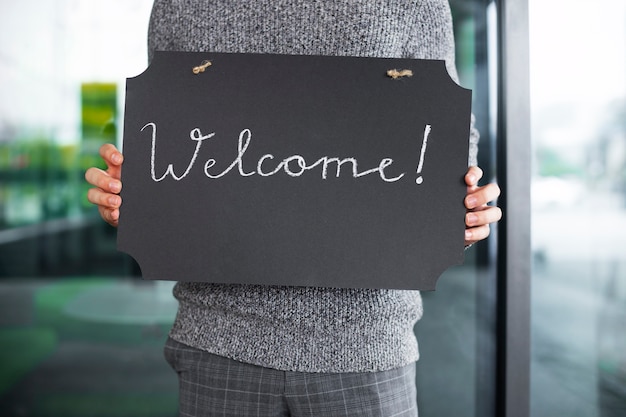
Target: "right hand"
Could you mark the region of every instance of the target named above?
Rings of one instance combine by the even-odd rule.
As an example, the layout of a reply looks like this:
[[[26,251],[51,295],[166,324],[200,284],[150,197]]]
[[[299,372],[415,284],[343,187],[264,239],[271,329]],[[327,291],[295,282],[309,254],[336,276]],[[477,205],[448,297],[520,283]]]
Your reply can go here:
[[[104,220],[112,226],[117,227],[119,218],[119,208],[122,202],[121,198],[119,194],[122,188],[121,175],[121,171],[123,160],[123,155],[113,144],[104,144],[100,149],[100,154],[108,167],[106,171],[93,167],[89,168],[85,174],[85,180],[95,187],[88,190],[87,197],[90,202],[98,206],[99,213]]]

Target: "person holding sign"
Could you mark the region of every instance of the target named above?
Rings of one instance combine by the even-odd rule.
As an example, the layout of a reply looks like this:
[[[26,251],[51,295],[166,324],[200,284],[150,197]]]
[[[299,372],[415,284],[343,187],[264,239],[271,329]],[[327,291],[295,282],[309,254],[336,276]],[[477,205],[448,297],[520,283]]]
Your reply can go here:
[[[165,348],[166,358],[179,375],[181,415],[192,416],[391,416],[417,416],[415,365],[419,355],[413,328],[422,315],[420,292],[403,290],[240,285],[187,282],[182,275],[174,290],[179,310]],[[447,0],[414,0],[406,2],[267,0],[254,2],[221,0],[176,2],[156,0],[151,15],[148,40],[150,60],[155,50],[231,52],[438,59],[445,60],[449,74],[456,80],[452,18]],[[502,218],[500,208],[488,204],[499,197],[500,190],[496,183],[478,186],[483,172],[476,166],[478,133],[471,127],[469,167],[465,179],[467,184],[465,244],[469,245],[488,237],[490,224]],[[84,176],[94,187],[88,191],[88,200],[97,205],[103,219],[113,226],[118,226],[123,155],[113,144],[106,144],[100,150],[108,169],[89,168]]]

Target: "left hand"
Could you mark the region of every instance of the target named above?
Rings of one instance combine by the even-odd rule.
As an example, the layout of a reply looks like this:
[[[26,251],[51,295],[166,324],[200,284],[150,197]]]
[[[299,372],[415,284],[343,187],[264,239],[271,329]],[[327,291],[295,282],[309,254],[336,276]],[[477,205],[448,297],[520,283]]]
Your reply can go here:
[[[488,205],[491,202],[495,201],[500,195],[500,187],[495,183],[490,183],[484,186],[478,186],[478,181],[483,177],[483,172],[478,166],[471,166],[465,176],[465,181],[467,185],[467,194],[464,201],[467,210],[465,218],[466,229],[465,232],[465,245],[467,246],[475,243],[488,237],[490,233],[490,224],[499,221],[502,217],[502,212],[499,207]]]

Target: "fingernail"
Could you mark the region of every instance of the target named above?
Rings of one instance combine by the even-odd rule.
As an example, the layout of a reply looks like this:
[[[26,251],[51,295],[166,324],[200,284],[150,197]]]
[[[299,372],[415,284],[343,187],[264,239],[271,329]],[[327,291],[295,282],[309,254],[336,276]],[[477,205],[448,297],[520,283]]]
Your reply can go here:
[[[473,174],[469,174],[468,177],[468,179],[471,184],[475,184],[477,180],[476,181],[476,176]]]
[[[116,164],[120,164],[122,161],[122,156],[120,154],[116,153],[112,155],[112,161]]]
[[[465,233],[465,239],[467,240],[471,240],[472,236],[472,233],[468,230],[466,230]]]
[[[478,218],[478,216],[472,213],[468,213],[466,221],[467,225],[473,225],[477,222]]]
[[[474,197],[471,196],[466,198],[466,207],[469,208],[474,208],[476,204],[477,201],[475,197]]]
[[[116,207],[120,205],[120,198],[117,196],[113,196],[109,198],[109,203],[112,207]]]
[[[111,191],[116,193],[120,191],[121,189],[121,185],[119,182],[115,181],[111,181],[109,186]]]

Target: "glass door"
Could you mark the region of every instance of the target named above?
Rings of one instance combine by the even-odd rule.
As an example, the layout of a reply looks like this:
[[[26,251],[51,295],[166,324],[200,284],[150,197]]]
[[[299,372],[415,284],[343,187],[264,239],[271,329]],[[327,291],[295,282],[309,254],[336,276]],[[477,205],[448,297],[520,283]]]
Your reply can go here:
[[[418,403],[420,415],[431,416],[461,416],[466,417],[495,415],[496,397],[496,304],[497,281],[495,271],[496,241],[497,233],[493,227],[491,237],[466,251],[466,259],[464,265],[447,270],[439,279],[436,291],[422,293],[424,304],[424,315],[416,327],[420,353],[417,370]],[[476,118],[476,127],[480,130],[479,166],[486,172],[482,182],[495,180],[496,129],[497,123],[497,10],[494,2],[477,0],[451,0],[450,5],[452,9],[455,30],[456,52],[456,62],[462,86],[473,90],[473,112]]]

